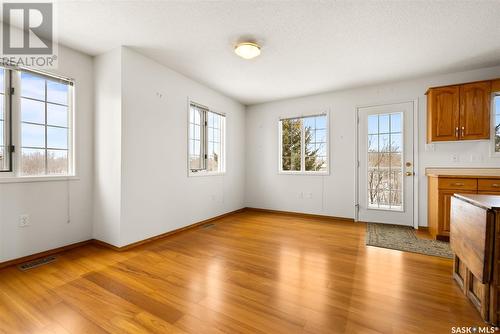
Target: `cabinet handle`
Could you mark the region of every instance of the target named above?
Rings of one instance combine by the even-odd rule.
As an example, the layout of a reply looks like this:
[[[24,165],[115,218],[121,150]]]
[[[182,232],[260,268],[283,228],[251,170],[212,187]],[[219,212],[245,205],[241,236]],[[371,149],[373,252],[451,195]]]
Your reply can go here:
[[[495,183],[491,185],[492,187],[496,188],[500,188],[500,184]]]
[[[455,137],[458,138],[459,138],[459,127],[456,127],[455,130]]]
[[[463,138],[465,135],[465,128],[463,125],[461,128],[461,137]]]
[[[459,182],[457,182],[451,185],[458,186],[463,186],[466,184]]]

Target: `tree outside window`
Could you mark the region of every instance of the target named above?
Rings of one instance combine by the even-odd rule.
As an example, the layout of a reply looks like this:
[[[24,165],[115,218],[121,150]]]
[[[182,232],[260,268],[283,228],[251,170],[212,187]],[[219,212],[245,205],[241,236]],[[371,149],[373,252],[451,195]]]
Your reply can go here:
[[[327,171],[327,151],[328,147],[327,142],[327,119],[326,115],[313,116],[298,118],[285,119],[281,121],[281,171],[299,172],[301,171],[310,172],[323,172]]]

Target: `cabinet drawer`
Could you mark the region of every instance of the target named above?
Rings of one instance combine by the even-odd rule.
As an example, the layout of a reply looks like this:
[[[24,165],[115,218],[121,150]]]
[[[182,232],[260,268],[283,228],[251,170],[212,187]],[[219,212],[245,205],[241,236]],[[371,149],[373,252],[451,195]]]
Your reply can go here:
[[[479,179],[478,182],[478,190],[482,191],[499,192],[500,192],[500,179]]]
[[[439,180],[438,185],[439,189],[445,189],[458,190],[462,189],[469,190],[477,190],[477,179],[472,179],[450,178],[439,178]]]

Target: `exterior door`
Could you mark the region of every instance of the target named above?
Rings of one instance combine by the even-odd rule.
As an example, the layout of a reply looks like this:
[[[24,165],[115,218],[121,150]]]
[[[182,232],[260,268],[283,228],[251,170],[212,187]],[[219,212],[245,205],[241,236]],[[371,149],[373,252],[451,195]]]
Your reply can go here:
[[[413,218],[414,214],[414,181],[413,122],[414,102],[401,103],[362,108],[358,109],[358,198],[357,204],[358,210],[358,221],[372,222],[414,226]]]

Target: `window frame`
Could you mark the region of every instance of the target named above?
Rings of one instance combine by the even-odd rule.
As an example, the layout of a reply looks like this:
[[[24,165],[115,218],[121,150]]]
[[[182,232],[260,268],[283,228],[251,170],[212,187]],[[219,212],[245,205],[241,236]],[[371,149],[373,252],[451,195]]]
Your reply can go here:
[[[500,151],[497,152],[495,147],[496,133],[495,129],[497,125],[496,122],[496,118],[497,112],[495,108],[495,98],[496,98],[500,99],[500,91],[494,91],[496,92],[492,92],[491,99],[491,118],[490,139],[490,157],[496,158],[500,158]]]
[[[389,202],[389,208],[384,208],[379,205],[381,204],[377,202],[377,206],[370,206],[370,188],[367,186],[366,210],[371,210],[401,213],[406,212],[405,201],[405,193],[406,189],[404,184],[405,162],[404,156],[405,138],[405,116],[404,112],[396,111],[390,111],[392,112],[376,113],[367,113],[366,130],[366,135],[367,147],[365,161],[367,162],[365,172],[367,176],[370,169],[369,164],[369,157],[370,153],[387,153],[391,154],[396,153],[401,153],[401,176],[400,180],[401,184],[400,194],[401,198],[401,207],[393,206]],[[388,152],[379,151],[380,147],[378,142],[377,147],[377,152],[370,152],[369,148],[368,141],[370,135],[376,135],[378,136],[388,134],[390,139],[392,134],[399,134],[401,135],[401,145],[400,152],[391,151],[391,147]],[[401,114],[401,128],[399,132],[391,132],[392,125],[391,116],[395,114]],[[378,122],[377,127],[379,131],[375,134],[369,132],[369,116],[377,115]],[[388,132],[384,133],[380,132],[380,115],[386,116],[385,115],[389,116],[388,124],[389,126]],[[393,192],[393,188],[389,188],[389,193]],[[390,164],[389,172],[393,169]],[[390,142],[389,146],[392,147],[392,143]],[[380,172],[380,167],[377,168]]]
[[[280,117],[278,121],[278,174],[283,175],[298,175],[321,176],[326,176],[330,175],[330,167],[331,163],[330,154],[330,111],[325,111],[323,112],[319,112],[297,115],[299,116],[294,116]],[[318,116],[326,116],[326,122],[325,128],[326,132],[326,146],[325,150],[327,167],[325,171],[305,171],[305,128],[302,120],[301,124],[301,170],[294,171],[290,170],[283,170],[282,157],[282,120],[298,119],[302,119],[310,117],[316,117]]]
[[[74,179],[78,178],[77,173],[76,144],[75,99],[75,80],[49,73],[35,70],[27,68],[4,65],[3,67],[9,74],[10,83],[8,89],[9,94],[10,130],[10,146],[12,147],[10,159],[11,167],[10,171],[5,171],[0,174],[0,183],[21,182],[52,181]],[[67,150],[68,168],[67,173],[59,174],[47,174],[45,169],[45,174],[33,175],[22,175],[22,139],[21,96],[21,76],[22,72],[28,73],[52,81],[62,83],[68,85],[68,119],[67,129],[68,145]],[[45,152],[49,149],[45,138]],[[46,110],[47,101],[44,101],[44,106]],[[46,123],[44,127],[50,126]]]
[[[216,111],[202,104],[196,102],[188,98],[187,109],[187,165],[188,176],[191,177],[210,176],[225,175],[226,171],[226,122],[227,117],[225,113]],[[222,117],[220,132],[220,154],[219,171],[207,171],[208,161],[208,125],[208,112],[218,115]],[[202,168],[198,169],[191,169],[190,162],[190,144],[191,140],[190,133],[190,127],[191,123],[190,114],[192,105],[196,106],[204,111],[200,119],[201,126],[200,127],[200,147],[203,158]]]
[[[13,161],[14,153],[13,137],[12,102],[12,75],[11,70],[3,66],[1,67],[4,71],[4,106],[3,104],[4,112],[4,123],[8,126],[4,126],[4,138],[8,142],[4,142],[4,146],[9,148],[7,153],[8,161],[8,169],[0,169],[0,175],[11,175],[13,171],[14,167]],[[5,134],[6,130],[8,134]]]

